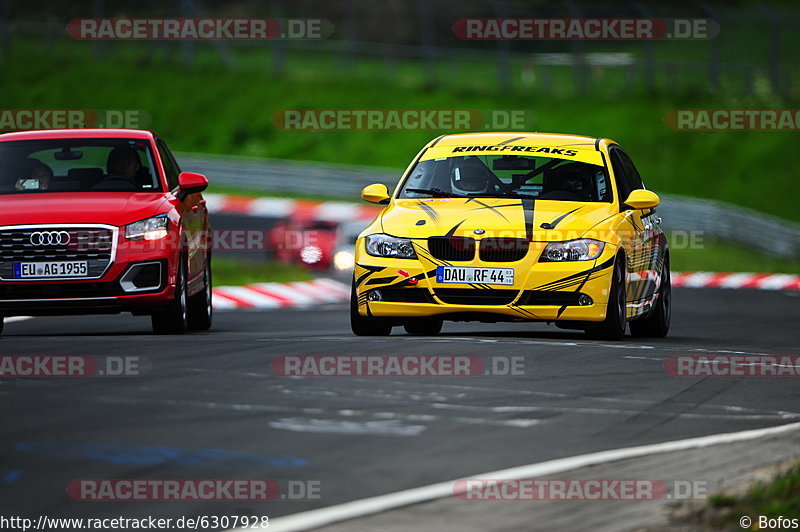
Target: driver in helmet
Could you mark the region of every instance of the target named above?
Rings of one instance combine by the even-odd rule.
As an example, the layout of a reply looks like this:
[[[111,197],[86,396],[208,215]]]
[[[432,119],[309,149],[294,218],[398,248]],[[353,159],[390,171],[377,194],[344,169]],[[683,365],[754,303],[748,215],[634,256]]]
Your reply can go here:
[[[589,181],[586,177],[582,169],[574,167],[563,168],[560,183],[560,187],[561,189],[572,193],[584,199],[589,199],[591,192]]]
[[[478,160],[474,159],[467,159],[461,164],[453,169],[451,176],[451,187],[453,193],[463,195],[480,194],[488,192],[490,187],[490,178],[486,166]]]

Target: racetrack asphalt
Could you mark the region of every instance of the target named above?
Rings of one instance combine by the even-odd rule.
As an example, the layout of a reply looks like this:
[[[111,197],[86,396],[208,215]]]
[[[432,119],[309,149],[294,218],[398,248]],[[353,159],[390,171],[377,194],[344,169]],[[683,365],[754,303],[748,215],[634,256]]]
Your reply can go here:
[[[282,515],[510,467],[603,450],[771,426],[800,421],[797,381],[786,377],[671,377],[662,368],[667,356],[741,352],[762,355],[800,355],[800,299],[797,292],[781,292],[674,289],[673,329],[665,340],[644,340],[629,337],[617,343],[586,340],[581,334],[539,324],[494,324],[448,323],[437,337],[411,337],[396,327],[392,337],[356,338],[350,333],[345,305],[302,310],[217,313],[212,332],[173,337],[151,335],[148,318],[125,316],[37,318],[7,324],[0,345],[2,355],[73,355],[141,357],[148,371],[140,376],[69,378],[0,378],[2,441],[0,453],[0,514],[21,516],[114,517],[229,515]],[[73,502],[65,492],[71,479],[91,479],[258,478],[319,482],[320,498],[258,502]],[[463,355],[523,357],[524,375],[481,375],[473,377],[284,377],[274,374],[269,362],[279,355]]]

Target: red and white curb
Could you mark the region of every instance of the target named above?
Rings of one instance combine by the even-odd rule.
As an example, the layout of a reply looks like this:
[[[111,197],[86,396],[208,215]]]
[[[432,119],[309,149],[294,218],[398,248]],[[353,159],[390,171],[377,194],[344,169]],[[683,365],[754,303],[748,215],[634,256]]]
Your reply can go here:
[[[800,290],[800,275],[768,273],[729,273],[707,272],[672,272],[671,277],[672,285],[678,287],[701,288],[752,289],[769,290]]]
[[[377,207],[346,202],[325,202],[272,197],[247,197],[219,194],[203,194],[210,213],[220,213],[281,218],[298,217],[341,222],[351,220],[372,220],[381,209]]]
[[[282,283],[274,282],[259,283],[242,286],[225,286],[214,288],[213,308],[220,310],[253,309],[279,309],[291,307],[310,307],[322,304],[349,302],[350,292],[350,285],[324,277],[311,281]],[[672,273],[672,285],[676,287],[699,288],[754,289],[777,291],[782,290],[800,290],[800,275],[760,273],[673,272]]]
[[[275,282],[258,283],[242,286],[222,286],[213,289],[213,306],[215,310],[279,309],[293,307],[310,307],[324,304],[348,302],[350,297],[350,286],[334,280],[322,278],[311,281],[281,283]]]

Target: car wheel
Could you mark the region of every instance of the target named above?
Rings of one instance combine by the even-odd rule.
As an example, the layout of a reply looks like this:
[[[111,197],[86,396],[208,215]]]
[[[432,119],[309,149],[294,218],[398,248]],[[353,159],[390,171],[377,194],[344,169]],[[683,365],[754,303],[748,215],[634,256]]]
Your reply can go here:
[[[605,320],[595,327],[590,328],[585,330],[588,336],[595,339],[612,340],[619,340],[624,337],[627,323],[626,318],[626,294],[625,271],[625,259],[624,255],[620,254],[615,262],[610,292]]]
[[[669,256],[667,255],[664,261],[662,272],[662,283],[659,290],[659,296],[655,306],[646,317],[635,320],[630,323],[630,331],[632,336],[641,337],[663,338],[667,336],[670,327],[671,319],[671,280],[670,273]]]
[[[2,335],[4,327],[4,317],[0,316],[0,335]]]
[[[204,273],[204,287],[202,291],[189,299],[188,316],[188,330],[210,330],[213,321],[212,294],[212,281],[211,260],[210,253],[207,258]]]
[[[422,336],[431,336],[436,335],[441,332],[443,325],[443,321],[441,320],[430,318],[421,318],[419,319],[409,320],[404,325],[404,329],[409,335]]]
[[[392,324],[384,319],[372,317],[361,316],[358,312],[358,307],[356,297],[355,281],[351,288],[350,309],[350,319],[352,332],[357,336],[387,336],[391,334],[392,328]]]
[[[151,317],[153,331],[158,334],[182,334],[188,329],[188,304],[186,280],[187,275],[186,256],[182,253],[179,263],[175,294],[172,301],[164,307],[161,311],[154,313]]]

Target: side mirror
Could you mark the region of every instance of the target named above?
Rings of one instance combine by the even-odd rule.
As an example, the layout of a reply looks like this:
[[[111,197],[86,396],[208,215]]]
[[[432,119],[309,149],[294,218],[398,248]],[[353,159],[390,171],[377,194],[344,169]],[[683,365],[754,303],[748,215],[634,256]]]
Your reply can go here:
[[[641,189],[633,190],[625,201],[624,204],[636,209],[643,210],[654,208],[660,204],[660,198],[652,191]]]
[[[202,174],[190,172],[181,172],[178,177],[178,181],[180,194],[184,197],[188,196],[190,194],[198,193],[203,191],[207,188],[209,183],[207,178]]]
[[[390,200],[390,195],[387,186],[383,184],[371,184],[364,188],[361,193],[362,199],[367,202],[377,204],[388,204]]]

